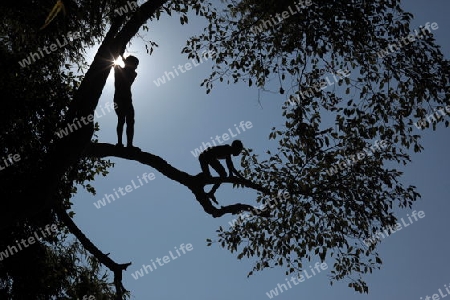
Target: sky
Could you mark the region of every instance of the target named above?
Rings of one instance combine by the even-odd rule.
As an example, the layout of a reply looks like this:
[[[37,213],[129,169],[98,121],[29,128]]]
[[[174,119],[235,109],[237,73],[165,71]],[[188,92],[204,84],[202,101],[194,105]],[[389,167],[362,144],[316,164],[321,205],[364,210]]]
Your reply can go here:
[[[195,299],[199,300],[252,299],[270,299],[267,293],[286,282],[285,268],[266,269],[246,277],[253,265],[254,259],[237,260],[236,255],[216,245],[206,246],[206,238],[216,239],[215,230],[220,226],[227,228],[235,216],[227,215],[216,219],[205,213],[190,191],[151,168],[133,161],[111,158],[116,164],[107,177],[98,177],[93,184],[98,193],[95,197],[81,190],[73,199],[74,220],[87,236],[105,253],[119,263],[133,262],[123,276],[124,286],[132,292],[132,299]],[[211,93],[207,95],[200,83],[211,71],[211,62],[207,60],[159,86],[155,82],[174,66],[191,62],[181,51],[187,38],[200,32],[204,22],[191,18],[188,25],[181,26],[176,15],[151,24],[149,33],[141,32],[145,39],[151,39],[159,44],[151,56],[146,53],[142,39],[135,37],[126,51],[140,58],[137,77],[132,88],[136,122],[134,143],[144,151],[160,156],[177,168],[192,174],[200,173],[199,161],[191,152],[214,137],[231,131],[248,147],[260,153],[275,145],[268,138],[271,127],[282,126],[281,105],[285,98],[277,93],[261,92],[244,84],[216,84]],[[369,294],[361,294],[348,287],[348,281],[334,282],[331,287],[329,278],[332,262],[328,261],[328,269],[315,268],[315,275],[289,288],[273,298],[281,300],[306,299],[345,299],[350,300],[409,299],[441,299],[450,293],[449,248],[446,233],[449,222],[450,204],[448,197],[450,190],[447,173],[449,159],[446,155],[450,143],[445,135],[445,127],[441,126],[436,132],[429,129],[422,130],[424,151],[411,155],[413,163],[404,168],[403,183],[415,185],[423,197],[410,209],[396,210],[398,219],[402,218],[408,226],[383,239],[378,249],[383,262],[382,268],[364,276],[369,288]],[[450,2],[445,0],[415,1],[409,0],[402,5],[415,16],[411,27],[415,28],[428,22],[436,22],[440,26],[433,33],[445,56],[449,58],[450,42],[448,38]],[[105,111],[96,118],[100,125],[99,141],[116,144],[116,114]],[[225,189],[219,193],[218,201],[224,205],[238,202],[255,205],[255,194],[248,190]],[[93,204],[105,196],[133,183],[138,187],[105,206],[98,208]],[[113,100],[114,87],[111,73],[99,102],[99,109]],[[164,264],[136,279],[136,271],[165,256]],[[234,127],[242,122],[252,125],[238,133]],[[413,211],[421,212],[422,218],[412,219]],[[88,59],[92,60],[95,50],[90,50]],[[239,158],[234,158],[235,166],[239,166]]]

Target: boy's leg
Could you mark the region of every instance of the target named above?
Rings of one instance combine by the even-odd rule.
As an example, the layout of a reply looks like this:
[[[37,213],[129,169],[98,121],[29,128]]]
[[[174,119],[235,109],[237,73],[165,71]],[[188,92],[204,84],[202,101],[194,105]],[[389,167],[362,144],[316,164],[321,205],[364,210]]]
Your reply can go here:
[[[208,157],[204,154],[202,154],[204,153],[200,154],[199,159],[200,164],[203,174],[204,174],[209,177],[211,177],[211,175],[209,169],[209,161]]]
[[[116,129],[118,140],[117,146],[123,146],[122,139],[123,132],[123,128],[125,123],[125,115],[120,107],[117,105],[115,109],[118,119],[118,121]]]
[[[220,160],[215,159],[210,162],[211,167],[218,173],[220,177],[227,177],[227,173],[225,169],[219,161]]]
[[[139,149],[139,148],[133,146],[134,130],[134,126],[135,120],[134,118],[135,114],[134,109],[132,105],[130,105],[127,110],[126,119],[127,129],[126,127],[127,143],[127,147]]]

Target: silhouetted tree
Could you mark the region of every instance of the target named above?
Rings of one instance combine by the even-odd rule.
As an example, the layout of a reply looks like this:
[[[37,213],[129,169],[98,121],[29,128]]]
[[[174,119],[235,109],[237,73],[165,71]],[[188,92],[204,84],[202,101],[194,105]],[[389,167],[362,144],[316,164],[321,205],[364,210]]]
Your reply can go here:
[[[101,275],[99,264],[106,266],[114,274],[115,298],[122,299],[127,293],[121,282],[122,273],[130,263],[117,263],[95,246],[73,223],[70,198],[77,192],[76,183],[95,193],[90,183],[99,174],[106,176],[111,163],[103,158],[111,156],[134,160],[150,166],[169,178],[187,187],[208,214],[215,217],[249,211],[254,215],[226,231],[220,230],[217,242],[231,251],[239,251],[238,258],[254,256],[258,258],[253,271],[285,264],[288,273],[302,271],[302,261],[315,257],[336,260],[331,273],[334,280],[357,276],[350,284],[356,291],[367,292],[368,288],[361,276],[382,264],[374,243],[367,247],[363,241],[381,228],[394,224],[393,206],[408,207],[419,197],[414,186],[402,186],[399,180],[402,172],[386,166],[386,162],[409,163],[408,149],[421,151],[420,136],[414,132],[414,123],[434,109],[448,104],[449,66],[430,33],[390,52],[392,43],[403,40],[412,30],[409,25],[412,15],[402,10],[398,1],[305,1],[303,7],[294,1],[227,0],[213,5],[207,1],[155,0],[145,2],[129,14],[116,14],[115,9],[127,5],[127,1],[63,1],[64,8],[40,31],[55,1],[32,2],[20,0],[0,4],[3,13],[0,51],[0,91],[3,105],[0,114],[2,157],[12,153],[21,153],[20,163],[0,172],[2,205],[0,216],[2,249],[48,224],[58,224],[62,234],[48,237],[0,263],[0,294],[9,299],[48,299],[51,295],[73,299],[90,293],[109,300],[112,296],[107,277]],[[156,22],[161,14],[176,14],[183,25],[189,17],[204,16],[209,23],[202,35],[190,39],[183,51],[194,59],[202,49],[215,50],[213,72],[203,83],[209,93],[215,79],[235,83],[242,80],[266,89],[270,78],[277,77],[280,93],[287,93],[290,100],[284,104],[285,128],[274,128],[269,138],[279,141],[279,153],[260,161],[250,148],[243,156],[244,178],[232,177],[222,178],[188,174],[170,165],[162,158],[147,152],[135,152],[96,142],[95,131],[99,129],[89,116],[93,114],[111,69],[113,60],[123,54],[126,45],[148,21]],[[282,191],[290,195],[261,213],[250,205],[237,203],[217,209],[211,202],[218,187],[227,183],[259,191],[258,204]],[[386,147],[359,160],[349,158],[372,146],[375,140],[385,141]],[[47,50],[38,48],[63,36],[68,41],[61,50],[45,56]],[[101,44],[93,61],[88,67],[84,59],[84,45]],[[78,129],[68,135],[56,135],[60,130],[77,124],[84,119]],[[73,67],[87,71],[81,75],[73,74]],[[325,116],[333,118],[333,124],[324,125]],[[336,172],[326,172],[337,165],[345,166]],[[212,183],[215,188],[207,193],[204,188]],[[156,44],[150,41],[148,51],[152,52]],[[75,260],[78,256],[85,257],[85,264]],[[436,118],[433,128],[444,119]],[[67,33],[84,33],[78,37]],[[72,241],[74,235],[81,244]]]

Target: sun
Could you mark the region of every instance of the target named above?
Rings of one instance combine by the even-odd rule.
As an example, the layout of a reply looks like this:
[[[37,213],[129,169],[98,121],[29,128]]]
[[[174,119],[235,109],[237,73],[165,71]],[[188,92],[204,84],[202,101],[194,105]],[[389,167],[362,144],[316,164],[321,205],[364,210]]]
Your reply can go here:
[[[118,65],[122,67],[122,69],[125,65],[123,61],[121,56],[120,56],[115,60],[114,61],[114,66]]]

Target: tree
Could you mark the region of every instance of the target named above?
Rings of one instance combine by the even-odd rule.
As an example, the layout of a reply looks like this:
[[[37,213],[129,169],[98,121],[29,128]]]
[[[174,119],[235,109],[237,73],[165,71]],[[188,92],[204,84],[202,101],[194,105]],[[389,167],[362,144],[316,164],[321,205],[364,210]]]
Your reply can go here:
[[[11,166],[2,172],[2,199],[22,199],[5,201],[1,210],[2,246],[7,247],[16,239],[26,236],[47,224],[56,223],[65,230],[64,234],[30,246],[41,249],[36,255],[23,251],[16,255],[30,263],[41,260],[47,267],[58,268],[52,261],[65,260],[67,268],[59,268],[60,277],[44,279],[53,283],[49,289],[35,284],[29,295],[44,298],[50,296],[81,297],[92,292],[109,297],[112,291],[100,273],[98,262],[113,272],[116,298],[121,299],[127,294],[120,278],[130,263],[117,263],[95,246],[73,222],[70,198],[76,192],[75,183],[81,183],[89,192],[96,193],[89,183],[99,174],[106,176],[111,163],[103,158],[113,156],[133,160],[151,166],[167,177],[187,187],[206,212],[214,217],[247,211],[253,214],[229,230],[219,229],[218,242],[232,252],[239,251],[238,257],[257,256],[258,260],[253,271],[276,265],[287,265],[287,273],[301,272],[303,260],[316,256],[321,260],[334,259],[333,279],[338,280],[357,275],[349,285],[359,292],[367,292],[368,288],[361,276],[382,264],[376,252],[376,242],[366,246],[363,242],[379,230],[396,224],[392,206],[408,207],[420,196],[413,186],[405,187],[397,181],[402,173],[386,166],[387,162],[407,163],[410,159],[405,150],[421,151],[420,136],[413,132],[414,121],[449,102],[445,90],[449,82],[449,66],[429,33],[407,45],[404,39],[410,32],[409,23],[413,15],[402,10],[398,1],[375,1],[363,4],[353,1],[296,4],[292,1],[226,1],[214,6],[206,1],[157,1],[144,2],[133,13],[118,15],[115,10],[129,3],[122,1],[74,1],[35,3],[16,2],[10,7],[1,7],[5,14],[2,28],[2,81],[1,90],[6,99],[15,99],[6,103],[1,120],[3,148],[2,156],[17,153],[28,153],[20,159],[27,169]],[[233,83],[243,80],[262,89],[272,85],[271,79],[277,79],[279,91],[294,94],[284,105],[285,128],[274,128],[270,137],[279,143],[278,154],[267,152],[268,158],[261,160],[250,148],[241,162],[245,170],[243,177],[209,178],[189,174],[170,165],[162,158],[147,152],[129,152],[95,140],[96,125],[89,116],[93,114],[115,58],[123,54],[126,45],[148,21],[157,21],[161,14],[179,14],[181,24],[188,22],[188,17],[203,16],[209,23],[204,34],[190,39],[183,52],[196,59],[203,48],[214,51],[214,70],[204,82],[208,94],[216,79]],[[271,206],[269,210],[239,203],[220,208],[214,207],[215,192],[223,183],[250,188],[258,192],[257,202]],[[34,277],[22,278],[23,268],[0,262],[2,290],[7,297],[18,299],[23,296],[16,287]],[[24,68],[22,59],[46,43],[52,43],[56,37],[70,32],[84,32],[83,36],[71,36],[72,42],[61,51],[38,59]],[[71,67],[86,68],[82,48],[96,42],[101,43],[93,62],[82,76],[75,76]],[[320,83],[330,74],[335,74],[336,82],[346,95],[321,88]],[[58,137],[55,132],[81,121],[82,125],[66,136]],[[379,52],[402,40],[405,45],[393,53]],[[84,250],[88,251],[86,267],[78,269],[77,255],[85,255]],[[379,141],[382,146],[361,158],[364,149],[370,149],[375,141]],[[61,9],[54,19],[47,19],[52,6]],[[69,233],[76,237],[82,245],[66,242]],[[279,201],[271,201],[281,193],[288,196]],[[149,54],[157,44],[149,42]],[[206,185],[214,185],[210,191],[205,191]],[[327,125],[327,117],[335,119]],[[45,28],[39,30],[46,19]]]

